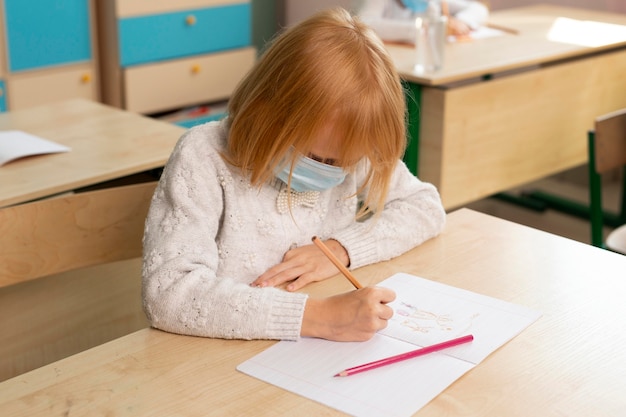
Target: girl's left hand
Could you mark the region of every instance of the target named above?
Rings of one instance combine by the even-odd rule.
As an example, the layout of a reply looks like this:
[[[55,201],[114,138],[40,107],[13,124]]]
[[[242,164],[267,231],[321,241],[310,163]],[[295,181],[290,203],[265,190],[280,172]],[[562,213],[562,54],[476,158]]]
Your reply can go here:
[[[316,245],[312,244],[288,250],[283,257],[282,262],[274,266],[264,273],[251,283],[252,286],[263,287],[273,287],[291,281],[286,287],[286,291],[296,291],[310,283],[323,280],[335,275],[339,272],[337,268]],[[339,242],[331,239],[324,242],[327,246],[344,265],[349,265],[349,258],[347,252]]]
[[[466,36],[470,34],[471,28],[467,24],[460,20],[451,17],[448,22],[448,34],[455,36]]]

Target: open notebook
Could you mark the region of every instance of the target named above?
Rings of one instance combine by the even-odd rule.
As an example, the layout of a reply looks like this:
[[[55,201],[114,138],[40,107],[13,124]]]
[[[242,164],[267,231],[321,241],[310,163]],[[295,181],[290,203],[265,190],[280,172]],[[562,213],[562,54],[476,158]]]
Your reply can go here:
[[[368,342],[343,343],[318,339],[304,338],[297,342],[280,342],[238,366],[239,371],[354,416],[411,416],[464,374],[539,318],[541,314],[525,307],[411,275],[399,273],[378,284],[393,289],[398,297],[391,305],[395,314],[385,329]],[[347,377],[333,377],[344,369],[462,336],[471,333],[475,339],[470,343],[462,345]]]
[[[0,166],[17,159],[29,156],[54,153],[65,152],[71,151],[69,147],[38,137],[22,131],[14,130],[9,131],[0,131]]]

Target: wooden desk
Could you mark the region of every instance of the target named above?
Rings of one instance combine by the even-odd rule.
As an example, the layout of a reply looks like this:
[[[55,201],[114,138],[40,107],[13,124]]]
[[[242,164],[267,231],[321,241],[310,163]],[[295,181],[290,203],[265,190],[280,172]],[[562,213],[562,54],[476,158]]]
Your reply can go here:
[[[411,143],[405,158],[410,168],[424,180],[434,183],[440,190],[445,207],[449,209],[585,163],[587,158],[585,133],[592,128],[595,117],[626,106],[626,34],[624,30],[617,36],[600,36],[604,32],[596,28],[567,32],[568,21],[562,18],[626,25],[626,15],[554,6],[538,5],[493,12],[489,20],[494,25],[511,29],[516,34],[446,45],[444,69],[432,74],[418,74],[413,70],[414,48],[396,45],[387,45],[402,78],[407,81],[416,103],[409,99]],[[594,41],[592,46],[580,44],[581,37],[584,42]]]
[[[464,209],[449,215],[446,229],[442,235],[392,261],[366,267],[354,272],[363,284],[373,284],[397,272],[407,272],[533,308],[544,313],[540,319],[461,378],[415,415],[420,416],[621,416],[626,408],[624,364],[626,360],[626,304],[623,297],[626,292],[626,257],[567,239]],[[121,416],[168,415],[229,415],[281,416],[340,415],[332,409],[237,372],[236,366],[271,345],[272,341],[232,341],[181,336],[150,329],[145,329],[1,383],[0,408],[5,416],[117,415]],[[348,280],[337,277],[307,288],[312,295],[329,294],[352,289]]]
[[[68,146],[73,149],[67,153],[36,156],[13,161],[0,167],[0,207],[21,203],[153,169],[163,166],[184,129],[174,125],[86,100],[77,99],[0,114],[0,130],[21,130]]]

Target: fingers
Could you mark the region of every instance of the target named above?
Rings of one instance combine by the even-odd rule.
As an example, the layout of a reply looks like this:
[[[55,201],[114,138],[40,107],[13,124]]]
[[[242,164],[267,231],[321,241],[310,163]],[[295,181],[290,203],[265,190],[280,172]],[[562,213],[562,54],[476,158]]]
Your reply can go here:
[[[365,287],[368,293],[365,294],[366,302],[370,307],[370,329],[364,328],[369,332],[368,339],[372,337],[376,332],[387,327],[388,321],[393,317],[394,311],[387,303],[394,301],[396,297],[395,292],[391,289],[380,287]],[[367,319],[366,315],[363,319]]]
[[[358,336],[357,340],[369,340],[377,332],[387,327],[389,321],[393,316],[394,310],[386,304],[396,299],[395,291],[390,289],[381,287],[365,287],[352,293],[356,298],[360,298],[360,306],[356,308],[354,315],[355,321],[351,323],[357,332]]]
[[[384,304],[381,304],[380,310],[378,314],[378,317],[386,322],[386,321],[390,320],[393,316],[394,312],[392,308]],[[385,326],[386,328],[386,324],[385,322]]]
[[[448,27],[451,34],[457,36],[468,35],[470,32],[470,28],[468,25],[461,21],[457,19],[451,18],[449,21]]]
[[[292,282],[285,287],[289,291],[296,291],[302,288],[310,283],[315,281],[312,276],[311,274],[303,274],[297,278]]]
[[[366,287],[361,289],[321,299],[308,298],[304,313],[301,332],[301,336],[316,337],[338,341],[365,341],[371,339],[375,333],[386,327],[393,314],[393,309],[386,303],[396,298],[392,290],[380,287]]]
[[[308,265],[304,265],[294,262],[284,262],[271,268],[250,284],[251,286],[262,287],[273,287],[281,285],[285,283],[291,282],[284,288],[289,291],[296,291],[302,288],[308,284],[316,281],[320,279],[320,275],[311,270],[312,266]]]
[[[396,295],[394,291],[390,289],[382,287],[373,287],[372,289],[373,293],[371,302],[372,302],[376,310],[376,314],[379,319],[382,320],[381,325],[377,330],[379,330],[387,326],[387,320],[391,319],[394,313],[393,309],[386,304],[393,301],[396,299]]]
[[[330,277],[336,275],[338,271],[334,265],[315,245],[312,244],[288,250],[283,257],[282,262],[274,266],[264,273],[251,283],[252,286],[262,287],[277,286],[292,281],[286,288],[289,291],[295,291],[312,282],[319,281]]]
[[[283,262],[271,268],[251,283],[250,286],[263,287],[274,287],[293,280],[297,278],[306,272],[306,267],[292,262]]]
[[[380,302],[384,304],[386,304],[390,302],[393,302],[396,298],[396,293],[392,290],[388,288],[382,287],[375,287],[379,292]]]

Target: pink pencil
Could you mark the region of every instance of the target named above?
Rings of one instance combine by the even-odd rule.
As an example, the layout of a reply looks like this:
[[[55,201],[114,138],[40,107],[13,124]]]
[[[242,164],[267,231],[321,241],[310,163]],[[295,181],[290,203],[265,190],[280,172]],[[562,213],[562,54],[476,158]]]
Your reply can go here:
[[[333,376],[337,377],[344,377],[391,364],[438,351],[472,341],[474,339],[473,335],[468,335],[450,340],[401,354],[353,367],[342,371]]]

